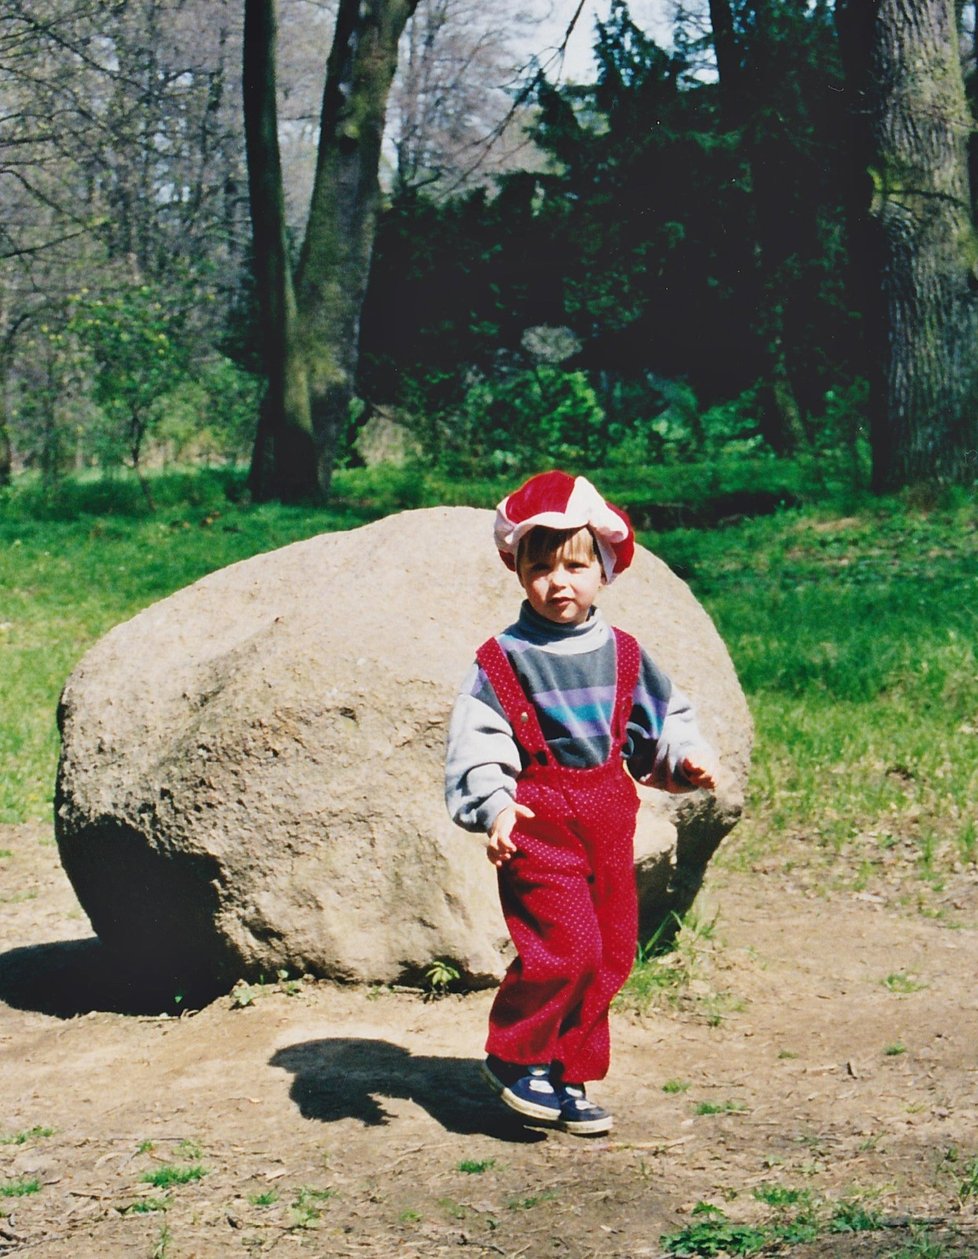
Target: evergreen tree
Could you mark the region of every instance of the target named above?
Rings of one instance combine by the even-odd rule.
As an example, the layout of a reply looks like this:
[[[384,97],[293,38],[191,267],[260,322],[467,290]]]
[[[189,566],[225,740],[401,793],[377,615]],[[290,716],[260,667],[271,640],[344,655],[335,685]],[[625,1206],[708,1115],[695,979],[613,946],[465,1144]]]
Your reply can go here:
[[[614,0],[608,19],[597,26],[595,83],[558,87],[540,79],[533,136],[546,164],[498,179],[495,196],[484,190],[447,204],[431,205],[415,192],[396,201],[382,226],[372,287],[365,311],[362,387],[369,396],[396,398],[404,380],[436,374],[441,392],[469,366],[491,371],[493,352],[517,352],[525,328],[542,323],[567,325],[582,345],[569,367],[588,369],[610,414],[620,414],[628,396],[636,413],[663,406],[657,380],[684,380],[703,406],[732,397],[761,383],[773,443],[786,444],[774,400],[791,397],[797,425],[820,412],[826,390],[850,373],[850,316],[844,305],[842,216],[836,176],[840,136],[834,30],[823,5],[728,5],[736,69],[717,82],[700,73],[703,40],[677,39],[678,53],[668,53],[636,27],[623,0]],[[756,72],[772,57],[778,71]],[[414,316],[406,321],[390,316],[406,309]]]

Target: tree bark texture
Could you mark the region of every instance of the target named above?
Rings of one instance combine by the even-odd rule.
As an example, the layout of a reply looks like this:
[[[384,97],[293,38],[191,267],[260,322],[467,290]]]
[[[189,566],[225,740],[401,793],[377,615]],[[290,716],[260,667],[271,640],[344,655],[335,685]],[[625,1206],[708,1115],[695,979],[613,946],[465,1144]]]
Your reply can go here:
[[[28,312],[22,311],[7,323],[6,310],[0,305],[0,322],[6,325],[0,345],[0,487],[8,486],[11,482],[13,473],[13,445],[11,439],[9,417],[9,395],[16,340],[20,330],[29,320]]]
[[[726,131],[742,130],[742,148],[751,173],[753,211],[756,227],[756,246],[752,255],[760,304],[756,317],[759,345],[757,369],[761,385],[759,427],[766,441],[779,454],[791,453],[803,443],[805,436],[801,410],[794,390],[785,343],[785,299],[787,263],[794,241],[786,226],[793,222],[780,155],[771,151],[771,136],[758,133],[757,112],[771,107],[764,85],[778,74],[777,64],[761,35],[772,24],[764,9],[772,0],[762,0],[756,5],[758,22],[753,44],[742,45],[736,29],[732,0],[709,0],[709,11],[718,76],[721,122]]]
[[[244,111],[253,242],[253,265],[267,387],[260,416],[249,480],[250,493],[258,500],[275,498],[293,502],[317,496],[319,490],[305,370],[296,346],[297,312],[287,241],[283,186],[277,130],[276,82],[277,6],[274,0],[246,0],[243,57]]]
[[[5,382],[0,382],[0,389],[5,390],[0,395],[0,487],[4,487],[10,484],[12,476],[12,450],[6,414]]]
[[[307,227],[295,283],[298,313],[297,342],[308,381],[310,413],[315,440],[317,477],[321,494],[328,493],[337,437],[347,422],[354,391],[359,345],[360,317],[367,286],[380,197],[378,173],[387,102],[397,62],[398,41],[419,0],[340,0],[323,95],[316,173]]]
[[[736,37],[730,0],[709,0],[709,12],[718,77],[722,123],[728,130],[738,127],[742,121],[740,82],[740,55]]]
[[[865,186],[870,198],[863,212],[869,221],[870,260],[878,266],[880,302],[869,306],[869,343],[880,355],[880,396],[875,399],[871,417],[874,487],[881,492],[924,481],[973,481],[978,443],[978,244],[972,219],[968,169],[968,144],[973,125],[963,87],[953,0],[839,0],[839,27],[866,110],[870,179]]]

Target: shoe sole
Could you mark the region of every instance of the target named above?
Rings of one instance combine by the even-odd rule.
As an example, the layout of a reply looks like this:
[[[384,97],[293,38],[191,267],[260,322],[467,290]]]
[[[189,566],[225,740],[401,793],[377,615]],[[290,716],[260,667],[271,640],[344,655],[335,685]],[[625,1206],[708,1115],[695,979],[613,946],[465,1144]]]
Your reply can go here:
[[[481,1072],[484,1080],[499,1097],[507,1107],[524,1117],[556,1124],[561,1117],[558,1108],[539,1105],[525,1100],[512,1093],[508,1087],[493,1074],[486,1064],[481,1063]]]
[[[613,1116],[606,1116],[600,1119],[584,1120],[561,1120],[559,1127],[563,1130],[573,1135],[583,1136],[601,1135],[611,1131],[613,1124]]]

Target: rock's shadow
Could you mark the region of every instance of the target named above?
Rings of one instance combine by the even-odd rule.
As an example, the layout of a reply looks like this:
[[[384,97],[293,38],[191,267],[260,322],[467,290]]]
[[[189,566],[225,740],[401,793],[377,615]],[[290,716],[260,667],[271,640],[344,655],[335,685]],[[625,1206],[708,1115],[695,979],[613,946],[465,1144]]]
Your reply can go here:
[[[527,1126],[491,1094],[474,1060],[413,1054],[402,1047],[381,1039],[337,1037],[304,1042],[280,1049],[270,1060],[272,1065],[295,1075],[290,1094],[304,1117],[328,1123],[350,1117],[369,1127],[381,1127],[397,1121],[384,1107],[384,1099],[407,1099],[422,1107],[446,1130],[463,1135],[482,1134],[511,1142],[534,1143],[544,1139],[544,1132]]]
[[[173,980],[164,976],[128,970],[94,937],[86,939],[48,943],[16,948],[0,955],[0,999],[13,1007],[67,1019],[95,1011],[135,1015],[177,1013],[184,1008],[196,1008],[197,1002],[188,1002]]]

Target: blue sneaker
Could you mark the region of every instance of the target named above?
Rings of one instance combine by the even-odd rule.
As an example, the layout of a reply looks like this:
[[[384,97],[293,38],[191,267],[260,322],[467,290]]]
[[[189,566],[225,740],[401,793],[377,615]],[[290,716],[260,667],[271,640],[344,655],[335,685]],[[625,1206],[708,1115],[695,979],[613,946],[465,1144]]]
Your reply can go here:
[[[563,1130],[575,1135],[597,1135],[609,1132],[613,1125],[613,1116],[601,1107],[587,1098],[583,1084],[562,1083],[558,1086],[557,1095],[560,1107],[560,1126]]]
[[[490,1055],[482,1065],[482,1073],[487,1083],[508,1107],[527,1118],[555,1123],[561,1119],[561,1103],[549,1078],[549,1064],[528,1065],[512,1064]]]

